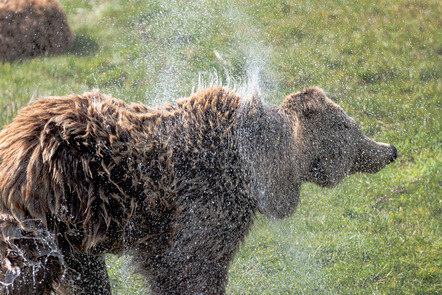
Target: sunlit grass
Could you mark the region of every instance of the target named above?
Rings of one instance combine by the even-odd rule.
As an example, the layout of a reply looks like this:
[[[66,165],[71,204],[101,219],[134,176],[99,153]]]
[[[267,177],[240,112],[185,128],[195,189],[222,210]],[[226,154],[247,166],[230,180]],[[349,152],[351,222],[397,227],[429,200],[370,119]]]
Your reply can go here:
[[[259,216],[255,227],[238,254],[230,270],[229,294],[436,294],[442,292],[441,193],[441,142],[442,46],[441,23],[442,7],[438,0],[360,1],[177,1],[88,1],[72,0],[63,2],[76,39],[73,51],[64,55],[0,64],[0,126],[10,122],[18,110],[33,98],[48,95],[65,95],[73,92],[80,93],[96,88],[103,92],[128,101],[140,101],[150,104],[187,95],[198,86],[199,78],[237,85],[247,81],[253,69],[258,70],[264,99],[269,103],[279,103],[286,94],[314,84],[321,87],[357,121],[366,134],[378,140],[395,144],[399,151],[399,160],[377,175],[354,175],[334,190],[324,190],[308,184],[303,188],[302,201],[296,214],[287,220],[275,221]],[[126,258],[108,257],[110,276],[116,294],[143,294],[142,284],[138,276],[120,270],[127,268]]]

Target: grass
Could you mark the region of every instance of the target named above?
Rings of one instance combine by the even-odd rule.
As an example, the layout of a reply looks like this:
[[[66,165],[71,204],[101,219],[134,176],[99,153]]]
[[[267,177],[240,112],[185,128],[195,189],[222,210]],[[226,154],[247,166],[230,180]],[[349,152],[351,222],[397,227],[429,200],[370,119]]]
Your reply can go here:
[[[155,104],[185,96],[199,86],[199,79],[240,86],[249,82],[259,82],[264,99],[270,103],[280,103],[284,95],[311,85],[321,86],[339,104],[358,121],[366,134],[379,140],[395,144],[400,154],[397,162],[376,175],[354,175],[334,190],[322,190],[312,185],[304,185],[298,212],[288,220],[274,221],[259,217],[252,232],[241,248],[230,271],[228,294],[437,294],[442,292],[441,194],[441,138],[442,6],[438,0],[358,1],[257,1],[190,1],[88,1],[62,1],[76,38],[73,50],[64,55],[0,64],[0,126],[9,123],[18,110],[32,99],[46,95],[63,95],[88,91],[94,88],[125,100]],[[108,260],[111,279],[116,294],[141,294],[143,285],[139,278],[124,271],[127,259],[110,256]]]

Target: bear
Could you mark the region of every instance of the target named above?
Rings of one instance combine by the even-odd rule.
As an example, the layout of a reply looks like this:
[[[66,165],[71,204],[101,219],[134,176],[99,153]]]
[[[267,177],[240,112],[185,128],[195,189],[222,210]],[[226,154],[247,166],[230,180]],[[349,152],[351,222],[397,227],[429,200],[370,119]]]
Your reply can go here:
[[[98,92],[62,97],[43,98],[22,109],[12,122],[0,131],[0,294],[112,294],[103,255],[127,253],[132,256],[136,270],[144,276],[154,294],[225,294],[229,266],[252,225],[257,212],[272,218],[283,218],[293,214],[299,202],[301,185],[309,181],[323,187],[333,187],[353,173],[376,173],[397,158],[397,150],[393,145],[377,142],[364,136],[355,122],[319,88],[311,87],[287,96],[280,106],[265,105],[257,93],[245,98],[222,86],[203,89],[187,98],[153,108],[137,103],[129,104]]]
[[[74,36],[70,28],[63,8],[57,0],[8,0],[6,1],[0,1],[0,60],[4,62],[28,57],[29,58],[50,54],[58,54],[72,49]]]

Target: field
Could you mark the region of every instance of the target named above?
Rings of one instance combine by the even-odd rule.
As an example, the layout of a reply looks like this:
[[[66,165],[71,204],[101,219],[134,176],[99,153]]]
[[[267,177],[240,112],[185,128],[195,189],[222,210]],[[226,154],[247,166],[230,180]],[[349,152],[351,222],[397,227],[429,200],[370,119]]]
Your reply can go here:
[[[95,89],[128,101],[138,101],[153,105],[185,96],[205,84],[217,83],[240,89],[260,88],[263,99],[269,104],[279,104],[285,95],[311,85],[320,86],[359,123],[365,134],[377,140],[394,144],[399,150],[398,161],[376,175],[353,175],[337,188],[328,191],[309,184],[303,187],[299,209],[290,219],[272,220],[259,216],[251,233],[244,243],[231,268],[227,294],[442,294],[442,145],[441,123],[442,73],[442,3],[437,0],[358,1],[348,0],[303,1],[215,0],[202,1],[84,0],[63,0],[63,4],[76,38],[74,48],[66,54],[0,64],[0,127],[10,122],[19,108],[42,96],[81,93]],[[108,256],[108,265],[115,294],[144,294],[142,280],[127,270],[127,257]]]

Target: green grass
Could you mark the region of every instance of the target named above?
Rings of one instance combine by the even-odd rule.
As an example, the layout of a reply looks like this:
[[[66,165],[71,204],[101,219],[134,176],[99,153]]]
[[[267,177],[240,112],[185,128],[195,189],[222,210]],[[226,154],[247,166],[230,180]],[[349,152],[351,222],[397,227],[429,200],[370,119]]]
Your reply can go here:
[[[63,2],[76,39],[74,49],[68,54],[0,64],[0,126],[9,123],[18,110],[32,99],[47,95],[63,95],[88,91],[94,88],[122,99],[153,104],[187,95],[198,86],[200,78],[207,83],[214,81],[239,87],[258,71],[263,98],[270,103],[280,103],[284,95],[311,85],[321,86],[339,104],[358,121],[366,134],[378,140],[393,143],[401,153],[397,162],[376,175],[354,175],[334,190],[323,190],[311,185],[304,185],[299,211],[291,218],[281,221],[269,220],[259,216],[253,231],[242,246],[230,271],[228,294],[442,294],[441,138],[442,54],[442,6],[438,0],[358,1],[343,0],[333,1],[166,1],[118,0],[88,1],[72,0]],[[143,294],[143,284],[140,278],[125,271],[127,258],[108,257],[109,269],[115,294]]]

